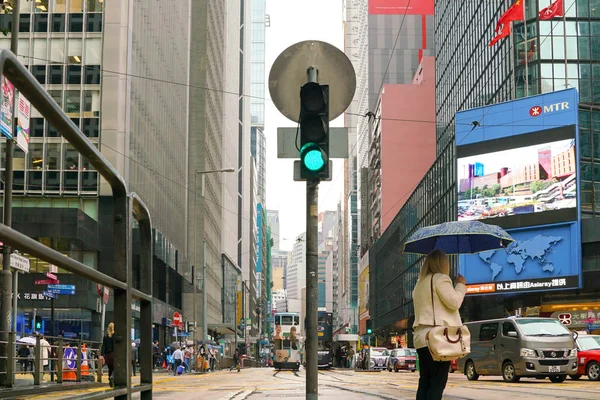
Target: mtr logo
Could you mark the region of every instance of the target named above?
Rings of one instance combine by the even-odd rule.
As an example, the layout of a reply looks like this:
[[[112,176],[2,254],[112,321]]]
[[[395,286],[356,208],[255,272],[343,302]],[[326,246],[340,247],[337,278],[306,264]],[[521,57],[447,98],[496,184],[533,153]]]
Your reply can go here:
[[[552,104],[543,106],[533,106],[529,111],[530,117],[535,117],[539,116],[544,113],[550,113],[558,111],[567,110],[569,109],[569,102],[560,102]]]

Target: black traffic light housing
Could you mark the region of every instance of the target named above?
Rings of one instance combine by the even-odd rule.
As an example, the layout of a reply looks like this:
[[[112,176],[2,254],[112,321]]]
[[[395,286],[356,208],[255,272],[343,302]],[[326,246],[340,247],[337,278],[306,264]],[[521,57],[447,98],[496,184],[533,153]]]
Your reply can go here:
[[[367,319],[366,322],[366,333],[370,335],[371,333],[372,335],[372,321],[369,319]]]
[[[37,331],[41,331],[42,329],[42,317],[40,316],[36,316],[35,318],[33,330]]]
[[[299,126],[300,124],[300,152],[301,178],[307,180],[328,179],[330,174],[329,167],[329,85],[321,85],[315,82],[308,82],[301,87],[300,94],[300,101],[301,105]]]

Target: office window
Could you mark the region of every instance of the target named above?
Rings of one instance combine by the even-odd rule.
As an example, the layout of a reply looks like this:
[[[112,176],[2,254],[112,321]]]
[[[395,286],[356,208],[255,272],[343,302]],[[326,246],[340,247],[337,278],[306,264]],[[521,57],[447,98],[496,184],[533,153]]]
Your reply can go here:
[[[40,170],[43,168],[43,143],[29,143],[29,162],[28,167],[29,169]]]
[[[31,23],[31,14],[21,14],[19,17],[19,32],[28,32],[30,31]]]
[[[69,14],[69,32],[82,32],[83,30],[83,14]]]
[[[73,13],[79,13],[83,12],[83,7],[84,1],[82,0],[70,0],[69,9],[70,12]]]
[[[103,0],[87,0],[86,3],[86,10],[89,12],[101,12],[103,8]]]
[[[48,13],[49,9],[49,1],[47,0],[35,0],[34,6],[35,8],[35,12],[38,13]]]
[[[101,39],[97,38],[87,38],[86,41],[85,52],[85,56],[84,63],[87,65],[100,65],[101,63],[102,46]]]
[[[102,13],[88,13],[90,14],[86,14],[86,18],[87,32],[101,32],[102,30]]]
[[[85,84],[100,84],[100,66],[98,65],[89,65],[85,66]]]
[[[64,161],[63,165],[65,170],[77,170],[79,167],[79,154],[71,144],[64,144]]]
[[[83,125],[82,132],[88,137],[93,138],[97,138],[99,135],[99,120],[96,118],[84,118],[83,121]]]
[[[66,94],[65,99],[65,113],[69,116],[79,116],[81,111],[81,103],[80,94],[81,94],[79,90],[68,90],[64,93]]]
[[[85,90],[84,93],[84,105],[83,109],[85,117],[95,117],[99,116],[100,104],[100,91]]]
[[[52,62],[57,63],[63,64],[65,61],[65,42],[64,38],[59,38],[55,39],[51,39],[50,50],[50,58]]]
[[[67,68],[67,84],[81,84],[81,66],[79,65],[69,65]]]
[[[45,84],[46,82],[46,66],[44,65],[33,65],[31,68],[31,72],[32,74],[40,84]]]
[[[42,118],[31,118],[30,121],[30,137],[34,138],[37,137],[39,138],[44,136],[44,119]]]
[[[66,6],[67,0],[51,0],[50,6],[51,12],[56,13],[64,13],[68,10],[66,10]]]
[[[57,104],[58,106],[62,108],[62,90],[48,90],[48,93],[53,99]]]
[[[61,152],[61,143],[46,143],[46,160],[45,164],[47,170],[60,170]]]
[[[34,27],[33,31],[36,32],[47,32],[48,30],[48,15],[49,14],[46,13],[42,14],[34,14]]]
[[[51,32],[65,32],[66,26],[66,15],[64,14],[53,14],[51,18]]]
[[[69,64],[81,64],[82,60],[82,39],[77,39],[72,38],[68,40],[68,46],[67,59]]]
[[[63,66],[61,65],[50,65],[49,68],[50,71],[48,83],[51,84],[62,84],[63,80]]]
[[[47,51],[47,47],[48,43],[47,39],[36,38],[33,42],[33,57],[31,60],[30,64],[39,65],[44,65],[48,63]]]

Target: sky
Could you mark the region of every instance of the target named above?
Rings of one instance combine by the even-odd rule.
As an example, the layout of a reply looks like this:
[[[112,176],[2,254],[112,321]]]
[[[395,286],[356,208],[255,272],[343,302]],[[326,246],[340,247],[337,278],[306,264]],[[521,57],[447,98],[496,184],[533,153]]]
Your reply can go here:
[[[267,82],[271,67],[278,55],[289,46],[305,40],[318,40],[327,42],[343,50],[343,29],[342,0],[267,0],[266,12],[270,17],[271,24],[266,30],[265,67],[266,73],[265,82]],[[265,132],[267,143],[267,195],[267,210],[279,210],[280,230],[280,249],[291,250],[296,237],[305,231],[306,193],[306,182],[293,182],[293,159],[277,159],[277,127],[296,127],[297,124],[283,116],[271,102],[267,83],[265,97]],[[336,210],[338,203],[342,198],[344,175],[342,159],[333,159],[332,182],[322,182],[319,186],[319,211]],[[343,126],[343,118],[339,117],[330,123],[331,127]]]
[[[501,168],[506,167],[510,169],[518,166],[532,164],[538,162],[538,150],[550,146],[552,156],[556,155],[568,149],[571,145],[572,139],[567,139],[560,141],[507,150],[462,158],[458,159],[458,179],[464,179],[468,178],[466,165],[481,162],[484,166],[484,173],[488,174],[500,171]]]

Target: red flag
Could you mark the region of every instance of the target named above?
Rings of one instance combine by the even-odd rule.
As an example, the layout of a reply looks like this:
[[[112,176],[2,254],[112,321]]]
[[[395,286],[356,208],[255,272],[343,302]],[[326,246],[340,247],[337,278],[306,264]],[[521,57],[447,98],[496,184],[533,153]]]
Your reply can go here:
[[[507,25],[513,21],[520,21],[525,19],[524,4],[524,0],[518,0],[509,7],[509,8],[499,19],[496,28],[497,33],[501,25]]]
[[[549,6],[539,11],[539,20],[549,20],[555,17],[564,15],[564,5],[563,0],[557,0]]]
[[[504,38],[509,36],[511,31],[510,26],[509,24],[504,24],[499,27],[499,29],[497,26],[497,33],[496,35],[489,44],[490,47],[494,45],[500,40]]]

